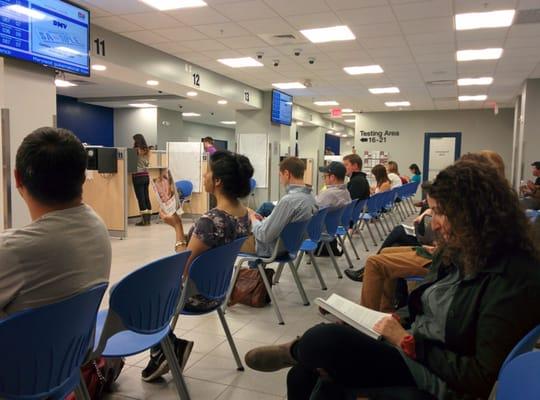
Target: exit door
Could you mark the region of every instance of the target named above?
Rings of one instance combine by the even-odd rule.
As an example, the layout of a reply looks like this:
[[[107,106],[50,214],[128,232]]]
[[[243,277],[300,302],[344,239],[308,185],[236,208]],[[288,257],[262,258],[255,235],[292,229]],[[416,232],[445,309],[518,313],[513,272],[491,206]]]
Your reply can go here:
[[[423,174],[425,180],[433,181],[439,172],[456,161],[461,156],[461,132],[439,133],[435,133],[425,132],[424,151]]]

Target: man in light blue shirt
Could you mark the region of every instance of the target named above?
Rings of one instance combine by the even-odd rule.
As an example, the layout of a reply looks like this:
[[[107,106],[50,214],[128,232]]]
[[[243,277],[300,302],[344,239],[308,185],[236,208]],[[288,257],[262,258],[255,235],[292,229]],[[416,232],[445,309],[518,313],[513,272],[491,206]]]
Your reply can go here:
[[[324,174],[324,178],[326,189],[324,190],[316,196],[316,201],[320,209],[321,208],[335,208],[344,207],[352,201],[350,194],[344,182],[346,174],[346,169],[341,162],[334,161],[327,165],[328,166],[319,167],[319,171]]]
[[[267,257],[271,255],[283,229],[288,223],[308,220],[317,212],[318,208],[314,197],[311,192],[311,188],[306,187],[304,180],[305,165],[303,161],[296,157],[288,157],[280,163],[280,171],[279,173],[280,181],[286,188],[286,193],[276,205],[271,214],[266,218],[261,220],[259,215],[252,211],[250,213],[253,234],[255,241],[255,248],[256,254],[262,257]]]

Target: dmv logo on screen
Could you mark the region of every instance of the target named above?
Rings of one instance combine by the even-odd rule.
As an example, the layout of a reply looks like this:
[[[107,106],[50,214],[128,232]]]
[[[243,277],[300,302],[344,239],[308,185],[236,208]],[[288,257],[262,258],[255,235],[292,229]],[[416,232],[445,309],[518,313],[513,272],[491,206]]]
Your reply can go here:
[[[53,20],[53,25],[58,27],[62,29],[67,29],[67,24],[64,23],[59,21]]]

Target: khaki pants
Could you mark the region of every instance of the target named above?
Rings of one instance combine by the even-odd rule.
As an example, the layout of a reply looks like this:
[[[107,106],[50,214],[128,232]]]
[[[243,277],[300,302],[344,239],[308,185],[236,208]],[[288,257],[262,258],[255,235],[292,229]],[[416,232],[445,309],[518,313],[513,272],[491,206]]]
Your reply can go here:
[[[405,247],[391,247],[383,249],[380,254],[368,257],[365,267],[363,278],[363,283],[361,295],[361,305],[374,310],[391,313],[395,311],[393,303],[395,294],[396,284],[396,279],[419,275],[423,276],[427,274],[426,266],[431,264],[431,260],[425,258],[417,255],[414,248],[409,246]]]

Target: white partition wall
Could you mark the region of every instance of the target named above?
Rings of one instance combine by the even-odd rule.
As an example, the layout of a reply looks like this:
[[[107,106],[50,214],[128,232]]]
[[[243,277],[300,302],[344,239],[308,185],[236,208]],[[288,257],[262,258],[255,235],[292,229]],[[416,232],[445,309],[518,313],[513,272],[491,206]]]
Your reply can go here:
[[[202,142],[167,142],[168,165],[175,181],[184,180],[190,180],[193,184],[193,192],[198,193],[202,192],[202,171],[201,164],[203,160],[203,153],[204,151]]]
[[[247,133],[245,134],[239,134],[237,139],[238,147],[238,153],[244,155],[249,158],[254,169],[254,178],[257,184],[257,188],[268,188],[268,135],[263,133],[259,134],[251,134]]]

